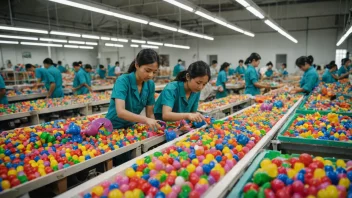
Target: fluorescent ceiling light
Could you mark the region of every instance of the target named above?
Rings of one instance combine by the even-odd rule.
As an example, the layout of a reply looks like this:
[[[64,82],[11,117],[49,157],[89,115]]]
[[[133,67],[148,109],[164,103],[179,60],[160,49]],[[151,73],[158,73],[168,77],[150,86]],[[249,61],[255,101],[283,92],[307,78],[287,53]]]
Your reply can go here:
[[[209,40],[214,40],[214,38],[213,37],[205,36],[202,38]]]
[[[106,15],[112,16],[136,22],[144,24],[147,24],[148,22],[148,21],[134,17],[129,16],[122,14],[106,10],[107,9],[102,9],[91,6],[84,4],[74,2],[66,0],[50,0],[50,1],[66,5],[82,9],[88,10],[94,12],[100,13]]]
[[[128,39],[117,39],[117,41],[122,42],[128,42]]]
[[[265,20],[264,22],[273,29],[277,31],[281,30],[280,29],[278,26],[271,21],[269,20]]]
[[[191,7],[186,5],[174,0],[164,0],[164,1],[174,5],[188,11],[192,12],[195,10]]]
[[[94,49],[94,47],[90,46],[79,46],[80,49]]]
[[[347,30],[349,31],[346,31],[344,35],[340,38],[336,45],[337,46],[341,45],[352,32],[352,26]]]
[[[244,0],[235,0],[243,6],[246,7],[250,6],[250,4]]]
[[[165,25],[153,22],[150,22],[149,25],[157,27],[164,29],[166,29],[172,31],[177,31],[177,28],[172,27]]]
[[[147,48],[156,49],[160,48],[158,46],[146,45],[141,45],[142,48]]]
[[[111,37],[111,41],[118,41],[118,39],[113,37]]]
[[[125,47],[123,45],[119,44],[109,43],[105,43],[105,46],[112,47]]]
[[[21,42],[22,45],[27,45],[42,46],[57,47],[62,47],[62,44],[58,44],[46,43],[29,42]]]
[[[163,46],[163,43],[157,42],[147,41],[148,44],[154,45]]]
[[[67,43],[67,40],[58,39],[44,38],[40,38],[40,41],[47,41],[51,42],[49,41],[54,42],[63,43]]]
[[[238,32],[243,33],[245,32],[241,29],[237,27],[230,24],[227,24],[226,27],[227,27]]]
[[[251,37],[252,37],[256,36],[252,33],[244,31],[244,34]]]
[[[79,46],[77,45],[64,45],[65,48],[79,48]]]
[[[76,37],[81,37],[81,34],[75,33],[64,32],[58,31],[50,31],[50,34],[57,35],[65,36]]]
[[[68,43],[75,44],[85,44],[85,41],[81,41],[69,40]]]
[[[0,26],[0,29],[3,30],[18,31],[24,32],[37,33],[44,34],[48,34],[48,32],[49,31],[36,29],[26,28],[13,27],[9,26]]]
[[[200,16],[209,20],[213,20],[215,18],[211,16],[200,11],[197,11],[194,13]]]
[[[94,35],[82,34],[83,39],[84,38],[93,39],[97,39],[97,41],[100,37],[96,35]]]
[[[94,42],[85,42],[86,45],[98,45],[98,43]]]
[[[21,36],[7,35],[2,35],[1,33],[0,38],[6,38],[15,39],[30,40],[38,40],[38,38],[34,37]]]
[[[110,37],[105,37],[103,36],[99,38],[102,40],[110,40]]]
[[[129,46],[138,48],[139,46],[140,45],[132,44]]]
[[[17,41],[12,41],[0,40],[0,44],[19,44],[19,42]]]
[[[212,21],[221,25],[226,26],[227,24],[227,23],[217,18],[213,18],[213,20]]]
[[[139,43],[144,44],[147,42],[143,40],[138,40],[132,39],[131,42],[135,43]]]
[[[190,47],[188,46],[179,45],[171,44],[164,44],[164,46],[169,47],[179,48],[184,49],[190,49]]]
[[[280,29],[278,32],[290,40],[295,43],[298,43],[298,41],[286,32],[284,30]]]
[[[264,19],[265,18],[264,15],[253,7],[249,6],[250,7],[246,7],[246,9],[256,16],[261,19]]]

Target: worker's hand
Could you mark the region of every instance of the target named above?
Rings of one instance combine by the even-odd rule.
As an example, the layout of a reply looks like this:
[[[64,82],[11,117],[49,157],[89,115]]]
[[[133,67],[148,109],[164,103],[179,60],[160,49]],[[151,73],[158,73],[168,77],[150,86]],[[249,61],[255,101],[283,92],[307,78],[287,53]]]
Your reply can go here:
[[[145,123],[149,128],[150,129],[154,131],[157,131],[160,127],[161,129],[161,127],[157,120],[149,118],[146,118]]]
[[[90,87],[88,88],[90,92],[93,92],[92,87]]]
[[[290,93],[293,94],[297,93],[297,88],[295,88],[291,90]]]
[[[224,90],[222,86],[219,86],[218,90],[221,92],[225,91]]]
[[[200,122],[201,122],[205,119],[203,115],[197,112],[195,113],[190,113],[187,115],[187,119],[191,121]]]

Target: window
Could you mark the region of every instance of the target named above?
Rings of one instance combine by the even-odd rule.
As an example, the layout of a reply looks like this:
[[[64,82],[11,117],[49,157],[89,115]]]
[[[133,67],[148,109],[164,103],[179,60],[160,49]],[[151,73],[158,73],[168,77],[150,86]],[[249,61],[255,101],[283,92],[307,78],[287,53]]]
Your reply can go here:
[[[335,63],[336,63],[338,67],[339,69],[341,65],[341,61],[344,57],[345,59],[347,55],[347,50],[345,49],[336,49]]]

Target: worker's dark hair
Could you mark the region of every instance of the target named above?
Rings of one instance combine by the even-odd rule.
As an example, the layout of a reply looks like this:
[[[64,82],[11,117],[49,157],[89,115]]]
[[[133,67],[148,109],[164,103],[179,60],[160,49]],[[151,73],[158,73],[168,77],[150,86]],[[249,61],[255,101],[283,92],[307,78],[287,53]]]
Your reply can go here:
[[[58,61],[58,64],[61,65],[63,63],[60,61]]]
[[[218,63],[217,60],[212,60],[212,64],[217,64]]]
[[[118,62],[120,61],[117,61],[116,60],[115,65],[120,63]]]
[[[54,64],[52,60],[53,59],[47,58],[45,60],[44,58],[43,64],[47,64],[52,65]]]
[[[178,58],[178,62],[181,62],[183,60],[179,59]]]
[[[312,65],[313,61],[314,60],[312,56],[307,56],[309,57],[303,56],[299,57],[296,61],[296,65],[299,67],[301,67],[304,66],[307,62],[307,64]]]
[[[285,63],[281,64],[286,68],[287,68],[287,64]]]
[[[221,65],[220,70],[220,71],[224,70],[231,65],[227,62],[225,62]]]
[[[273,64],[270,60],[266,65],[267,66],[271,65],[272,67],[273,65]]]
[[[85,69],[92,69],[92,66],[90,64],[86,64],[85,67]]]
[[[344,65],[349,61],[351,60],[349,58],[345,58],[343,59],[342,59],[341,63],[342,61],[342,65]]]
[[[100,67],[101,69],[104,68],[104,65],[99,65],[99,69]]]
[[[25,65],[25,69],[27,70],[33,68],[31,67],[35,67],[33,65],[28,63],[28,64]]]
[[[321,70],[321,66],[319,65],[317,65],[317,71],[320,70]]]
[[[136,70],[135,64],[138,64],[139,66],[140,67],[144,65],[152,64],[156,62],[159,68],[160,63],[160,59],[158,54],[157,53],[157,52],[152,49],[142,49],[137,55],[135,59],[136,60],[133,60],[129,67],[128,72],[129,73],[135,72]]]
[[[261,56],[257,53],[253,52],[246,60],[245,63],[246,65],[250,63],[254,60],[256,61],[261,60]]]
[[[245,62],[241,59],[240,58],[239,63],[243,63]]]
[[[197,61],[189,65],[188,69],[179,73],[176,78],[175,81],[179,81],[186,82],[187,80],[186,76],[189,75],[190,79],[193,79],[199,77],[208,76],[208,81],[210,81],[211,77],[210,68],[208,64],[203,61]]]
[[[73,67],[78,66],[80,66],[79,63],[80,62],[73,62],[72,65]]]
[[[329,70],[335,67],[336,67],[338,66],[334,63],[332,64],[328,64],[327,67]]]
[[[78,64],[82,64],[82,61],[78,61]]]
[[[309,65],[312,65],[314,61],[314,59],[312,55],[310,55],[309,54],[308,59],[311,60],[311,64]]]

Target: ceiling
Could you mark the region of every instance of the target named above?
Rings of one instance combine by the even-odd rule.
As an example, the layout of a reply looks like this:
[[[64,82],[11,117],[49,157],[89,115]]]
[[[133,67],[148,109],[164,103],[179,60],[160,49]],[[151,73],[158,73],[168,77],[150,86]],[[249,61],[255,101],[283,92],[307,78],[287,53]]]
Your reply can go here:
[[[54,30],[61,30],[91,33],[98,33],[102,35],[120,36],[136,38],[152,38],[161,40],[167,38],[172,38],[177,39],[188,36],[153,27],[108,16],[62,5],[53,3],[45,0],[2,0],[0,3],[0,23],[3,24],[30,27],[35,27]],[[128,12],[156,19],[178,26],[184,27],[189,30],[202,33],[213,36],[232,34],[237,33],[200,17],[161,0],[94,0],[92,2]],[[258,19],[245,10],[241,5],[234,0],[189,0],[194,4],[223,17],[235,24],[239,23],[247,28],[250,28],[255,32],[250,23]],[[340,2],[342,1],[326,0],[253,0],[260,8],[265,7],[269,10],[274,10],[280,7],[287,6],[298,5],[326,2]],[[231,17],[227,18],[223,16],[226,16],[233,12],[243,12],[246,17],[246,25],[236,18]],[[291,17],[286,17],[287,21]],[[11,9],[12,15],[10,14]]]

